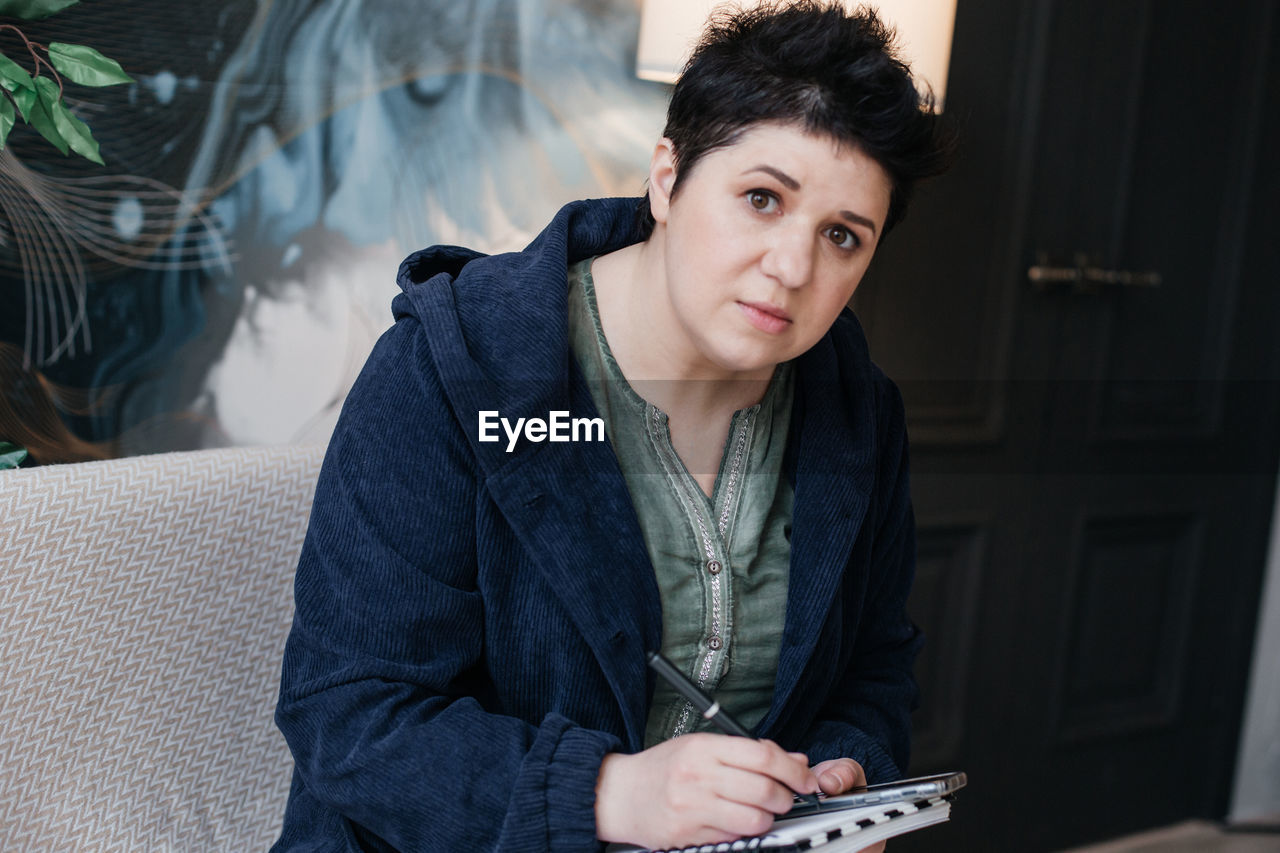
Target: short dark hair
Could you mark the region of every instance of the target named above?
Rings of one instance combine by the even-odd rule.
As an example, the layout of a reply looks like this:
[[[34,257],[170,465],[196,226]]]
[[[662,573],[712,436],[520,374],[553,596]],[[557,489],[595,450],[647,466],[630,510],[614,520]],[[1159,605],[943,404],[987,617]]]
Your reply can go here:
[[[672,142],[676,168],[673,196],[699,160],[710,151],[733,144],[749,127],[762,123],[794,124],[860,150],[884,167],[892,183],[889,209],[881,237],[902,219],[916,181],[945,171],[954,149],[953,136],[934,113],[932,93],[918,93],[906,65],[898,58],[891,31],[870,8],[851,13],[837,3],[796,0],[715,14],[672,91],[664,134]],[[652,227],[647,197],[640,216]]]

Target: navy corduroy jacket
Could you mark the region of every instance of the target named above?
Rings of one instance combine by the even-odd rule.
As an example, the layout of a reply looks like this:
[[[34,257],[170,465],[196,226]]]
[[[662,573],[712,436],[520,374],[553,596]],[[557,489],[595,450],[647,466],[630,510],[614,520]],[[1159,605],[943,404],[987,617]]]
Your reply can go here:
[[[401,266],[393,327],[380,339],[347,399],[322,467],[295,584],[295,616],[285,652],[277,720],[296,762],[279,851],[595,850],[594,784],[606,752],[640,750],[653,684],[643,656],[662,641],[659,592],[622,474],[608,442],[480,442],[477,413],[495,410],[506,418],[597,414],[567,343],[567,265],[638,241],[633,198],[568,204],[524,252],[488,257],[453,246],[413,253]],[[917,698],[911,669],[921,638],[904,611],[915,560],[903,409],[897,390],[870,361],[860,327],[847,310],[823,339],[800,358],[786,469],[796,488],[788,598],[773,705],[755,732],[817,761],[847,755],[861,762],[873,782],[897,778],[907,763],[910,712]]]

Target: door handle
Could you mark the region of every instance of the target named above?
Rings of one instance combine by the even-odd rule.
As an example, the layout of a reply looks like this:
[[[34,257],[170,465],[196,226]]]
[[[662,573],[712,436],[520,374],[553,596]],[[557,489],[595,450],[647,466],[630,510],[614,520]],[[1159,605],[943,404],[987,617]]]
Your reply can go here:
[[[1054,286],[1070,286],[1076,292],[1097,293],[1104,286],[1135,287],[1155,287],[1161,285],[1162,277],[1158,271],[1137,271],[1105,269],[1091,262],[1086,255],[1076,254],[1073,266],[1050,265],[1046,255],[1040,254],[1037,263],[1027,270],[1027,278],[1039,291]]]

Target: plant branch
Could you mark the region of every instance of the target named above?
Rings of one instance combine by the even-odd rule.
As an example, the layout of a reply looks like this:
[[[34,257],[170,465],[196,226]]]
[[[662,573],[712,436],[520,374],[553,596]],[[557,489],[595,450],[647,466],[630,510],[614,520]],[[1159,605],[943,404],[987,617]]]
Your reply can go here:
[[[22,29],[12,24],[0,24],[0,31],[7,30],[13,30],[22,38],[33,61],[33,65],[36,73],[32,76],[38,76],[41,64],[46,67],[59,86],[59,98],[63,96],[64,84],[61,76],[57,71],[48,61],[40,57],[36,49],[38,48],[48,54],[47,46],[31,41]]]
[[[37,47],[43,49],[47,54],[47,47],[31,41],[22,29],[12,24],[0,24],[0,31],[8,29],[17,33],[23,40],[27,48],[33,59],[37,64],[41,62],[40,58],[36,52]]]

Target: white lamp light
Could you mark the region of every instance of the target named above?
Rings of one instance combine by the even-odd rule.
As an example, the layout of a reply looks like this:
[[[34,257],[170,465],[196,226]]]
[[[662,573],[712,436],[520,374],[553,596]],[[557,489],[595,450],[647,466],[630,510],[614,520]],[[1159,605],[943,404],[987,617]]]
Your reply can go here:
[[[909,64],[918,87],[928,86],[934,93],[936,111],[941,112],[944,101],[957,0],[881,0],[864,4],[853,0],[841,0],[850,9],[865,5],[875,8],[882,19],[896,31],[901,58]],[[674,84],[713,8],[723,6],[748,8],[758,4],[758,0],[743,0],[727,3],[722,0],[645,0],[641,20],[636,73],[641,78]]]

